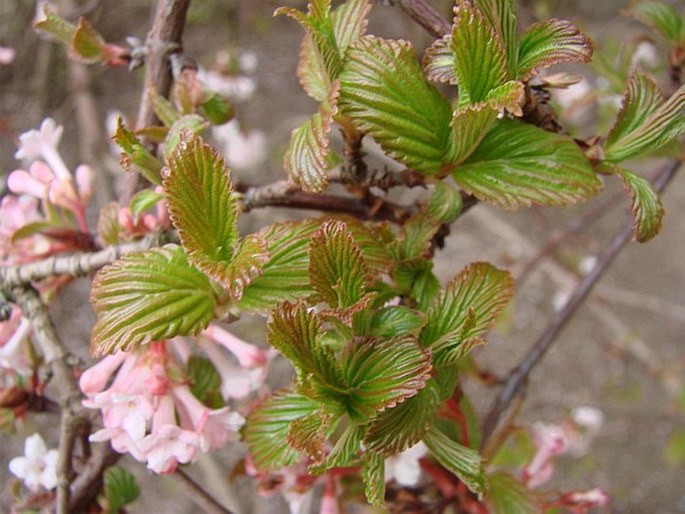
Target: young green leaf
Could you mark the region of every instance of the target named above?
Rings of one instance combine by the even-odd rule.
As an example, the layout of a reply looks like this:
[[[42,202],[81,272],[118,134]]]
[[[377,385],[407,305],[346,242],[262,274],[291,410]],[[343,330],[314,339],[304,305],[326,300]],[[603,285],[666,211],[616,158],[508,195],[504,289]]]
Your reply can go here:
[[[238,207],[231,185],[230,172],[224,163],[224,158],[198,137],[192,136],[183,140],[176,151],[169,158],[169,172],[164,180],[164,190],[167,200],[171,218],[178,230],[181,242],[188,253],[189,260],[201,270],[220,283],[230,286],[229,280],[233,278],[230,268],[238,238],[236,223]]]
[[[126,128],[120,116],[117,120],[117,129],[115,134],[112,138],[114,141],[123,151],[120,156],[120,164],[127,172],[134,166],[138,169],[145,178],[152,183],[158,185],[162,183],[161,176],[162,162],[150,152],[148,148],[144,146],[134,133]]]
[[[341,76],[341,90],[339,102],[342,114],[351,118],[357,128],[370,134],[390,156],[412,168],[430,174],[439,174],[450,143],[451,106],[424,77],[409,42],[386,40],[365,35],[350,46],[348,53],[348,62]]]
[[[98,237],[102,245],[106,246],[118,244],[119,238],[122,228],[119,222],[119,205],[115,202],[110,202],[105,204],[100,211],[97,224],[97,231]]]
[[[312,236],[310,247],[310,261],[309,270],[312,287],[332,308],[345,309],[351,307],[363,298],[366,289],[365,280],[367,270],[361,252],[346,224],[341,221],[326,221]]]
[[[389,339],[363,338],[356,338],[349,342],[340,353],[339,360],[344,382],[348,389],[346,404],[348,413],[353,420],[365,421],[372,418],[378,413],[399,403],[415,395],[423,388],[430,377],[430,355],[422,350],[415,338],[407,336],[402,336]]]
[[[459,86],[459,106],[478,103],[486,100],[490,91],[503,84],[507,79],[507,65],[506,52],[500,35],[496,33],[483,13],[464,0],[456,6],[454,12],[454,23],[450,43],[450,47],[454,56],[454,70]]]
[[[130,205],[131,213],[136,220],[137,218],[146,211],[156,205],[159,201],[163,200],[164,196],[150,189],[143,189],[137,193],[131,198]]]
[[[358,460],[358,454],[364,434],[365,426],[350,424],[345,430],[333,447],[330,452],[321,463],[312,465],[311,464],[308,470],[312,475],[319,475],[335,467],[348,467]]]
[[[329,134],[333,123],[333,118],[337,113],[337,99],[339,92],[339,84],[337,80],[331,87],[330,93],[325,101],[320,104],[318,112],[301,126],[293,131],[288,149],[285,154],[283,162],[284,168],[292,182],[301,186],[304,191],[318,192],[324,190],[328,183],[326,173],[329,167],[328,158],[330,150]]]
[[[517,19],[515,11],[515,0],[475,0],[474,5],[484,14],[491,26],[503,43],[506,52],[506,59],[508,66],[508,75],[511,79],[516,75],[518,57],[517,24]]]
[[[451,223],[458,217],[462,210],[463,202],[460,192],[456,189],[444,181],[440,181],[436,185],[428,201],[426,208],[426,214],[434,220],[440,223]]]
[[[85,18],[80,17],[72,38],[70,49],[79,59],[86,63],[94,63],[105,59],[104,52],[106,44],[105,40]]]
[[[117,466],[111,466],[105,470],[103,477],[104,493],[107,503],[107,512],[110,514],[118,514],[125,506],[134,502],[140,496],[140,489],[133,474],[122,468]]]
[[[625,190],[630,198],[635,241],[646,242],[658,234],[660,230],[665,212],[658,194],[647,180],[632,172],[618,166],[605,163],[602,167],[604,171],[618,175],[621,179]]]
[[[384,459],[382,455],[374,452],[365,452],[362,456],[362,476],[365,486],[365,494],[368,502],[376,508],[382,508],[385,498],[385,478]]]
[[[330,82],[322,59],[310,35],[305,33],[300,48],[298,64],[296,74],[301,85],[307,94],[312,98],[318,102],[324,102],[327,98],[330,87]]]
[[[398,263],[393,270],[393,277],[401,291],[410,294],[412,298],[416,301],[420,310],[426,311],[439,292],[440,288],[440,283],[432,271],[433,267],[433,262],[425,259],[414,259],[416,260],[406,262]]]
[[[685,86],[681,86],[671,97],[664,102],[656,84],[646,75],[637,73],[629,79],[622,108],[604,146],[604,154],[606,161],[621,162],[660,148],[685,132],[685,117],[683,113],[685,106]]]
[[[426,445],[429,449],[432,456],[436,458],[440,464],[456,475],[472,492],[480,496],[485,490],[486,479],[482,469],[482,465],[480,456],[477,451],[462,445],[452,439],[434,425],[426,434],[423,440]]]
[[[390,456],[401,452],[413,446],[423,438],[432,425],[440,403],[438,392],[438,385],[434,379],[430,379],[424,388],[420,390],[417,394],[392,408],[384,411],[371,422],[364,438],[364,445],[366,449],[386,456]]]
[[[292,422],[314,413],[320,408],[320,404],[289,389],[282,389],[265,398],[253,409],[247,417],[246,424],[242,432],[255,466],[259,470],[276,471],[294,463],[301,458],[299,452],[288,444],[288,436]]]
[[[327,438],[327,434],[334,420],[333,413],[328,412],[322,407],[321,409],[291,422],[290,429],[288,433],[288,442],[292,447],[311,458],[315,462],[321,462],[325,456],[325,446]]]
[[[332,352],[328,347],[321,344],[322,332],[319,320],[316,315],[308,310],[306,304],[301,302],[295,305],[285,302],[277,306],[268,325],[269,329],[269,343],[289,359],[298,372],[298,376],[304,378],[311,374],[321,385],[335,387],[343,383],[341,370]]]
[[[188,360],[186,372],[190,381],[190,388],[193,395],[205,405],[215,408],[221,408],[224,404],[221,392],[221,377],[215,367],[209,359],[198,355],[191,355]]]
[[[332,17],[334,34],[340,54],[345,57],[347,50],[352,43],[364,35],[368,22],[367,18],[371,8],[371,4],[369,0],[348,0],[333,12]]]
[[[419,312],[408,307],[399,305],[401,306],[394,306],[386,307],[373,313],[371,317],[369,335],[376,337],[390,337],[413,334],[426,324],[426,318]]]
[[[509,209],[515,209],[524,205],[538,204],[564,206],[590,197],[601,189],[602,185],[592,169],[588,160],[573,141],[566,137],[547,132],[539,128],[510,119],[500,119],[493,127],[470,157],[452,173],[455,182],[478,198]]]
[[[45,3],[40,5],[42,6],[42,19],[40,19],[33,24],[34,28],[40,31],[44,32],[53,36],[63,44],[70,47],[76,27],[76,26],[60,17],[49,8],[49,4]]]
[[[676,45],[685,46],[685,17],[670,5],[661,1],[645,1],[635,4],[629,12],[637,19],[646,25],[661,33],[671,44]]]
[[[524,484],[507,473],[502,472],[498,472],[488,476],[488,487],[485,497],[485,501],[492,510],[493,514],[539,514],[543,509],[539,502],[535,497],[534,493],[527,489]]]
[[[258,234],[250,234],[243,239],[236,250],[230,263],[225,269],[222,282],[230,296],[234,300],[240,300],[246,287],[248,287],[255,279],[263,274],[264,265],[269,261],[269,254],[266,241]]]
[[[449,34],[437,40],[430,46],[425,51],[422,64],[426,78],[431,81],[451,84],[456,85],[458,81],[455,71],[455,58],[451,48],[451,42],[452,36]]]
[[[179,120],[181,119],[182,115],[176,108],[170,100],[158,93],[155,88],[150,88],[146,92],[156,115],[159,119],[166,127],[170,127]]]
[[[163,154],[167,159],[174,154],[183,141],[194,136],[200,136],[206,130],[209,125],[200,115],[190,114],[181,117],[172,124],[168,131],[163,144]]]
[[[460,272],[448,285],[445,290],[433,304],[427,314],[427,323],[420,335],[419,340],[423,347],[432,349],[434,354],[456,347],[467,340],[481,335],[490,328],[497,316],[507,304],[513,294],[514,285],[511,275],[506,271],[500,270],[488,263],[481,262],[470,265]]]
[[[92,352],[97,355],[123,350],[129,351],[143,344],[170,338],[180,335],[195,335],[205,328],[214,316],[216,301],[211,284],[207,277],[190,264],[183,249],[175,245],[167,246],[141,253],[130,254],[102,269],[96,276],[93,282],[91,298],[97,317],[92,336]]]
[[[526,80],[542,69],[550,67],[556,64],[568,62],[588,62],[592,59],[593,49],[592,44],[588,37],[569,21],[551,19],[536,23],[527,28],[521,39],[519,46],[519,64],[518,75],[521,80]]]

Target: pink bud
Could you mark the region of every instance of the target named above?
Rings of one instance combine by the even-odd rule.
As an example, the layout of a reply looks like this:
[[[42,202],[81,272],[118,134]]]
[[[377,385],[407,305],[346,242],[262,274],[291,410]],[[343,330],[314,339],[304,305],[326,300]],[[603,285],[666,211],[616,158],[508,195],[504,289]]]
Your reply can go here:
[[[79,381],[80,388],[85,395],[94,394],[102,391],[112,375],[119,367],[129,354],[129,352],[118,352],[115,354],[106,356],[98,363],[91,367],[82,374]]]
[[[94,172],[90,166],[81,164],[77,167],[75,174],[80,198],[83,205],[87,205],[92,197],[95,177]]]
[[[47,184],[36,179],[29,173],[23,170],[19,169],[11,172],[7,181],[8,188],[15,194],[26,194],[41,199],[46,199],[48,190]]]

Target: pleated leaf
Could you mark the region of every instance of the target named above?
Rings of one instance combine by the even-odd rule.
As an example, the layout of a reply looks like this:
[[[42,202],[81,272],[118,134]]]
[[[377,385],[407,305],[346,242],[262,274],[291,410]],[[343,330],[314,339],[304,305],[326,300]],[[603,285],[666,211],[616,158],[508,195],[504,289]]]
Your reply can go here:
[[[647,76],[637,73],[629,79],[622,108],[604,146],[604,154],[606,161],[619,162],[640,156],[648,152],[658,149],[685,132],[685,86],[681,86],[667,101],[659,101],[662,97],[655,83]]]
[[[426,78],[431,81],[451,84],[456,85],[458,80],[455,71],[455,60],[454,55],[451,49],[451,40],[452,36],[449,34],[437,40],[433,44],[426,49],[423,59],[423,67]]]
[[[509,78],[513,78],[517,68],[518,53],[517,28],[517,19],[515,11],[515,0],[475,0],[474,4],[486,17],[491,26],[501,39],[506,52],[506,57],[508,66]]]
[[[269,254],[266,241],[258,234],[252,234],[247,236],[242,240],[235,253],[229,265],[225,268],[222,283],[233,300],[240,300],[246,287],[247,287],[258,277],[262,275],[264,266],[269,261]]]
[[[559,63],[574,62],[588,63],[592,58],[593,48],[590,39],[573,24],[564,20],[549,19],[536,23],[527,28],[520,41],[519,48],[519,68],[518,75],[521,80],[526,80],[539,71]]]
[[[666,3],[661,1],[643,1],[633,6],[630,11],[633,16],[643,23],[659,32],[670,42],[675,45],[685,45],[685,16]]]
[[[91,349],[94,354],[100,355],[121,350],[129,351],[151,342],[167,339],[181,335],[196,335],[207,326],[214,316],[216,301],[211,284],[207,277],[190,264],[182,248],[174,245],[168,245],[162,248],[128,255],[101,270],[94,279],[91,298],[97,318],[92,335]]]
[[[452,186],[444,181],[440,181],[435,186],[435,188],[428,201],[426,208],[426,214],[433,219],[441,223],[451,223],[458,217],[462,210],[463,202],[460,192]]]
[[[344,347],[339,356],[339,360],[343,378],[348,388],[346,403],[347,412],[353,420],[367,421],[386,409],[394,406],[406,399],[416,395],[423,388],[430,377],[430,355],[422,349],[414,337],[403,336],[389,339],[365,338],[355,338]]]
[[[430,174],[439,173],[450,142],[449,124],[451,117],[451,106],[425,78],[409,42],[386,40],[370,36],[364,36],[351,45],[348,51],[348,62],[341,76],[341,90],[339,102],[342,114],[349,117],[359,129],[370,134],[390,156],[412,168]]]
[[[539,128],[509,119],[502,119],[497,121],[470,157],[451,174],[456,183],[480,199],[510,209],[537,204],[565,206],[590,197],[601,189],[602,185],[594,173],[587,159],[574,142],[567,137],[547,132]]]
[[[332,17],[334,34],[338,48],[342,56],[344,57],[349,46],[355,41],[364,35],[368,22],[367,17],[371,9],[371,4],[369,0],[347,0],[333,12]]]
[[[319,102],[325,102],[331,85],[322,59],[310,35],[305,34],[300,47],[298,64],[296,74],[301,85],[307,94],[312,98]]]
[[[501,37],[494,30],[483,13],[466,2],[461,2],[454,10],[454,22],[452,36],[450,42],[450,47],[454,56],[454,70],[459,86],[459,106],[485,101],[490,91],[503,84],[507,78],[507,65],[506,52]]]
[[[376,508],[382,508],[385,497],[385,478],[384,459],[380,454],[373,452],[365,452],[362,457],[362,478],[365,485],[365,493],[367,501]]]
[[[364,446],[368,450],[390,456],[401,452],[421,441],[432,425],[440,403],[438,386],[435,380],[431,379],[417,394],[394,407],[383,412],[371,422],[364,438]]]
[[[345,430],[326,457],[321,463],[309,466],[309,472],[315,475],[319,475],[330,469],[337,467],[345,467],[353,465],[358,459],[358,454],[364,434],[365,427],[361,425],[349,425]]]
[[[467,340],[481,335],[491,327],[497,316],[504,308],[513,295],[514,284],[510,273],[496,268],[488,263],[478,262],[468,266],[453,279],[432,305],[427,314],[427,323],[419,338],[421,345],[432,350],[434,355],[457,346]]]
[[[271,471],[277,471],[298,461],[301,457],[300,453],[288,443],[288,436],[292,422],[301,419],[318,411],[320,404],[289,389],[283,389],[272,394],[260,402],[248,415],[242,434],[255,466],[258,470]]]
[[[232,277],[229,271],[238,239],[237,222],[238,205],[232,189],[229,169],[225,166],[223,157],[196,136],[183,139],[177,150],[168,158],[169,171],[163,182],[163,185],[172,221],[178,230],[180,241],[188,253],[189,260],[196,266],[218,282],[231,286],[228,282]]]
[[[488,488],[485,497],[485,501],[492,510],[493,514],[538,514],[544,510],[533,494],[521,481],[504,472],[499,472],[488,476]]]
[[[334,415],[321,407],[319,410],[291,422],[290,428],[288,434],[288,442],[292,447],[306,455],[315,462],[321,462],[325,456],[325,448],[328,432],[334,419]]]
[[[403,335],[414,334],[425,325],[426,321],[424,315],[418,311],[405,306],[389,306],[374,312],[371,318],[369,334],[375,337],[391,337]]]
[[[472,492],[480,496],[485,490],[486,481],[482,466],[481,458],[477,451],[460,444],[452,439],[434,425],[427,433],[423,440],[433,457],[443,466],[458,477],[468,488]]]

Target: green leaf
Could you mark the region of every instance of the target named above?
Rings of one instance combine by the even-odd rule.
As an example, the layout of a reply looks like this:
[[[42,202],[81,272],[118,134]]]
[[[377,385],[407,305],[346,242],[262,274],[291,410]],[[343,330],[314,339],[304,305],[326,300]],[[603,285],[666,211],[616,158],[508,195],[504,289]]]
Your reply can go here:
[[[296,462],[301,458],[299,452],[288,444],[288,436],[292,422],[314,413],[320,408],[320,404],[289,389],[283,389],[272,394],[260,402],[247,416],[246,425],[243,429],[243,436],[255,466],[258,470],[271,471],[277,471]]]
[[[501,119],[493,127],[470,157],[451,174],[456,183],[480,199],[510,209],[515,209],[523,205],[538,204],[564,206],[588,198],[600,190],[602,186],[584,155],[572,140],[563,136],[547,132],[539,128],[513,120]]]
[[[653,187],[650,182],[636,174],[618,166],[605,164],[604,169],[619,176],[628,195],[631,203],[631,213],[633,221],[634,239],[639,242],[647,242],[659,233],[665,212],[657,191]]]
[[[372,452],[365,452],[362,456],[362,476],[365,486],[365,494],[368,502],[376,508],[382,508],[385,498],[385,479],[384,458],[379,454]]]
[[[337,467],[347,467],[353,465],[357,459],[357,455],[360,449],[362,439],[364,435],[365,427],[361,425],[353,425],[348,426],[340,437],[324,460],[319,464],[315,464],[308,467],[311,474],[318,475],[322,474],[328,470]]]
[[[317,192],[322,191],[328,184],[326,173],[329,167],[328,158],[330,151],[330,144],[329,135],[333,122],[333,118],[337,113],[337,99],[339,92],[339,85],[337,81],[332,87],[327,99],[320,104],[318,112],[301,126],[292,132],[290,143],[284,156],[283,165],[291,181],[300,186],[305,191]]]
[[[266,241],[258,234],[250,234],[243,239],[236,250],[230,263],[224,270],[223,279],[223,284],[226,288],[232,300],[239,300],[242,298],[245,288],[249,286],[254,280],[263,274],[264,266],[269,261],[269,254]]]
[[[452,36],[449,34],[437,40],[433,44],[426,49],[422,62],[425,75],[428,80],[438,82],[456,85],[458,81],[455,72],[455,58],[451,48],[451,42]]]
[[[339,356],[340,366],[344,382],[349,390],[346,400],[348,413],[352,419],[364,421],[373,418],[376,414],[394,406],[400,402],[415,395],[423,388],[430,377],[430,355],[421,349],[415,338],[408,336],[401,336],[389,339],[365,338],[355,338],[344,347]]]
[[[101,243],[104,246],[114,245],[119,242],[119,238],[122,228],[119,222],[119,205],[115,202],[108,202],[100,211],[97,226],[97,233]]]
[[[117,466],[113,466],[106,469],[103,476],[104,492],[107,502],[107,512],[111,514],[118,514],[125,506],[134,502],[140,496],[140,489],[134,475],[122,468]]]
[[[164,196],[150,189],[143,189],[135,194],[131,199],[130,203],[130,207],[133,217],[137,219],[142,214],[149,209],[155,206],[159,201],[163,200]]]
[[[129,171],[135,166],[147,180],[156,185],[161,185],[161,171],[163,166],[161,161],[151,153],[149,149],[143,145],[133,132],[127,129],[119,116],[117,121],[117,129],[115,134],[112,138],[117,145],[122,148],[123,152],[120,157],[120,164],[125,171]]]
[[[199,114],[212,124],[215,125],[221,125],[226,123],[233,119],[235,115],[235,109],[232,103],[225,97],[217,93],[211,93],[207,99],[202,101],[198,107]]]
[[[440,223],[450,224],[460,215],[463,205],[463,201],[459,191],[445,182],[441,181],[435,184],[435,188],[428,201],[426,209],[426,214],[434,220]]]
[[[390,306],[377,311],[372,314],[369,335],[376,337],[391,337],[403,335],[413,334],[426,324],[425,317],[419,312],[404,306]]]
[[[477,451],[462,445],[457,442],[452,440],[434,425],[427,433],[423,440],[429,449],[432,455],[437,459],[439,463],[457,476],[468,488],[472,492],[480,496],[485,490],[486,479],[482,469],[482,465],[480,456]]]
[[[163,144],[163,154],[168,159],[175,153],[184,140],[201,135],[209,125],[201,116],[192,114],[182,116],[171,125]]]
[[[198,355],[191,355],[188,360],[186,372],[190,381],[189,385],[192,393],[200,402],[212,408],[221,408],[224,404],[221,392],[221,378],[215,367],[209,359]]]
[[[425,259],[417,259],[412,261],[404,262],[398,264],[393,271],[393,277],[401,291],[410,294],[416,301],[420,310],[425,311],[437,295],[440,289],[440,283],[433,273],[433,262]]]
[[[371,9],[371,4],[369,0],[348,0],[334,11],[332,16],[334,33],[339,50],[342,56],[346,55],[347,50],[352,43],[364,35],[368,22],[367,17]]]
[[[53,36],[67,47],[71,45],[76,26],[60,17],[51,10],[46,2],[45,4],[42,4],[43,12],[43,19],[34,23],[34,28],[40,31],[44,32]]]
[[[309,311],[305,303],[301,302],[294,305],[287,302],[283,302],[277,306],[268,325],[269,331],[269,343],[289,359],[298,372],[298,376],[304,380],[309,374],[318,380],[321,385],[335,387],[339,386],[343,381],[340,369],[330,348],[321,344],[321,340],[323,335],[319,320],[315,314]]]
[[[429,254],[432,240],[435,235],[440,228],[440,224],[433,219],[424,215],[423,213],[418,213],[403,225],[401,235],[393,244],[392,249],[395,258],[400,261],[408,261],[425,257]]]
[[[334,414],[326,411],[323,407],[317,411],[296,420],[292,421],[288,435],[288,442],[292,447],[308,456],[315,462],[321,462],[325,456],[325,446],[328,432],[334,420]]]
[[[493,29],[503,43],[505,50],[509,77],[512,78],[516,75],[518,56],[517,25],[517,19],[515,11],[515,0],[475,0],[475,5],[485,16]]]
[[[542,511],[542,507],[535,497],[533,493],[520,481],[508,474],[503,472],[498,472],[488,476],[488,489],[484,499],[494,514],[538,514]]]
[[[670,5],[660,1],[644,1],[633,6],[630,12],[634,17],[643,23],[659,32],[671,43],[675,45],[685,45],[685,17]]]
[[[383,412],[371,422],[364,438],[364,445],[367,450],[389,456],[399,453],[413,446],[423,438],[432,425],[440,403],[438,392],[438,386],[435,380],[431,379],[417,394],[394,407]]]
[[[503,84],[507,78],[507,67],[506,52],[501,38],[494,30],[483,13],[466,2],[461,2],[454,10],[454,23],[450,45],[454,58],[454,70],[459,86],[459,106],[467,105],[485,101],[490,91]]]
[[[622,108],[604,146],[604,156],[607,161],[619,162],[634,158],[651,151],[658,149],[685,132],[685,117],[683,113],[685,106],[685,86],[681,86],[669,99],[664,102],[656,84],[646,75],[637,73],[629,79]]]
[[[205,275],[190,265],[182,248],[175,245],[167,246],[141,253],[129,254],[102,269],[96,276],[93,282],[91,298],[97,317],[92,336],[92,352],[99,355],[120,350],[128,351],[141,345],[181,335],[196,335],[207,326],[214,316],[216,301],[211,284]]]
[[[370,134],[389,155],[413,169],[432,174],[439,173],[452,140],[449,126],[451,115],[451,106],[424,77],[412,48],[408,42],[387,40],[364,35],[348,49],[348,62],[341,76],[341,90],[339,102],[342,114],[351,118],[357,128]]]
[[[224,163],[223,157],[203,142],[201,138],[193,136],[183,140],[176,151],[169,158],[169,171],[163,183],[171,218],[178,230],[180,240],[187,252],[189,260],[212,278],[230,288],[233,277],[231,265],[235,252],[238,235],[236,224],[238,208],[236,198],[233,193],[230,178],[230,172]]]
[[[104,50],[106,43],[104,39],[85,18],[80,17],[72,38],[70,49],[82,60],[86,63],[92,63],[104,60]]]
[[[305,33],[300,48],[298,64],[296,74],[301,85],[307,94],[312,98],[318,102],[324,102],[327,98],[330,87],[330,82],[322,59],[310,35]]]
[[[685,429],[676,429],[669,435],[667,444],[664,450],[664,457],[666,461],[670,466],[675,467],[683,466],[685,463]]]
[[[171,101],[157,92],[155,88],[151,87],[146,92],[156,115],[163,124],[167,127],[171,127],[182,118],[182,114],[178,111]]]
[[[457,346],[470,339],[481,335],[491,327],[497,316],[507,304],[513,294],[514,285],[511,275],[506,271],[497,269],[489,263],[479,262],[468,266],[457,275],[447,286],[445,290],[433,304],[427,314],[427,323],[419,338],[423,347],[432,349],[434,355]]]
[[[309,277],[309,246],[312,234],[320,227],[320,222],[316,220],[304,220],[306,221],[275,224],[265,228],[258,234],[267,242],[270,259],[263,267],[261,276],[255,278],[249,286],[244,291],[238,307],[245,310],[253,311],[265,314],[278,303],[282,301],[294,301],[313,293]]]
[[[365,293],[365,278],[367,271],[361,252],[346,224],[341,221],[334,220],[325,222],[312,236],[310,247],[310,261],[309,270],[312,287],[332,307],[340,309],[349,308],[361,300]]]
[[[526,80],[542,69],[550,67],[556,64],[570,62],[588,62],[592,59],[593,49],[592,44],[588,37],[569,21],[551,19],[536,23],[527,28],[521,39],[519,46],[519,68],[518,75],[521,80]]]
[[[42,221],[38,221],[25,224],[13,232],[11,236],[11,243],[13,244],[34,235],[46,232],[52,229],[58,228],[53,223]]]

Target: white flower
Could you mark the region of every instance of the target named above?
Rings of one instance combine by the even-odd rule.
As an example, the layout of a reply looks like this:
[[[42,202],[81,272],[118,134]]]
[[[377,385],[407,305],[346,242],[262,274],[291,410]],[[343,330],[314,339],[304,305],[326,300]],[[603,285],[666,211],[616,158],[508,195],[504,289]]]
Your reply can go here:
[[[420,442],[399,454],[385,459],[385,481],[388,482],[393,479],[400,485],[409,487],[417,485],[420,477],[421,471],[419,460],[427,454],[427,448],[423,442]]]
[[[197,74],[198,78],[206,88],[227,97],[234,102],[240,103],[246,101],[254,95],[257,85],[254,79],[243,75],[227,75],[211,70],[200,69]]]
[[[42,123],[39,130],[32,129],[20,135],[20,146],[15,155],[15,159],[24,159],[30,161],[36,160],[42,158],[48,163],[57,177],[62,180],[72,180],[71,175],[62,158],[57,151],[58,146],[63,132],[63,127],[50,118],[45,118]]]
[[[12,63],[15,57],[16,52],[14,48],[8,47],[0,47],[0,64],[7,65]]]
[[[9,468],[12,473],[23,481],[26,486],[33,492],[38,492],[41,486],[48,490],[54,489],[57,485],[57,476],[56,469],[58,457],[58,451],[55,449],[47,450],[45,443],[40,434],[36,433],[25,440],[25,455],[11,460],[9,464]]]
[[[241,131],[237,120],[232,120],[231,122],[212,128],[212,135],[222,147],[222,152],[229,167],[241,170],[251,169],[262,163],[266,157],[266,135],[261,131],[255,130],[245,133]]]

